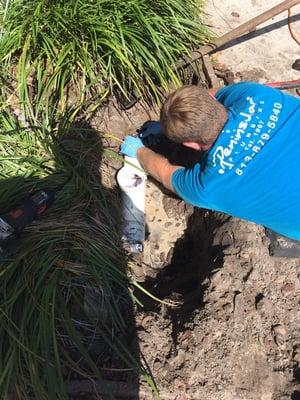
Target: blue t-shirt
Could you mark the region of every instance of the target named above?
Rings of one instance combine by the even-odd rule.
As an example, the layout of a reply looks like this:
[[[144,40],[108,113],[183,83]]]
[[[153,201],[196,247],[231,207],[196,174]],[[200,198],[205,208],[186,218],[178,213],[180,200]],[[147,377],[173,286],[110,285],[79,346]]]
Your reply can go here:
[[[300,241],[300,99],[269,87],[254,83],[243,82],[223,88],[216,93],[217,100],[225,106],[228,111],[228,119],[221,133],[214,144],[204,156],[202,162],[189,169],[179,169],[174,172],[172,178],[172,184],[175,191],[186,201],[196,206],[222,212],[260,224],[271,229],[280,234]]]

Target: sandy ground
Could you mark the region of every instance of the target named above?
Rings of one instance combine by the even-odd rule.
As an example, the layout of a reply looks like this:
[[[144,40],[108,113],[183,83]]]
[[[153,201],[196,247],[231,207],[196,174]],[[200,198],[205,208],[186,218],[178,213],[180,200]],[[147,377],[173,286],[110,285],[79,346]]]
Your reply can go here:
[[[300,79],[300,72],[292,69],[292,66],[295,60],[300,57],[300,47],[292,38],[289,32],[287,21],[288,16],[288,12],[286,11],[257,27],[255,31],[233,42],[231,47],[221,51],[216,54],[218,61],[223,62],[232,69],[236,76],[237,81],[240,77],[243,80],[253,80],[261,82],[279,81],[296,79]],[[221,36],[245,22],[279,4],[280,0],[245,0],[241,1],[233,0],[206,0],[207,23],[211,26],[212,31],[217,36]],[[300,4],[291,9],[292,15],[292,27],[300,37]]]

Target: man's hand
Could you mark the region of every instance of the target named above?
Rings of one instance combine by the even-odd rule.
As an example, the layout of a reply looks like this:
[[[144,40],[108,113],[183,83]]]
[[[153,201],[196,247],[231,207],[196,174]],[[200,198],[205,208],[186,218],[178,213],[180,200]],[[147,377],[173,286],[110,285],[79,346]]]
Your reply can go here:
[[[139,136],[147,146],[157,145],[161,140],[163,135],[163,133],[161,125],[159,121],[148,121],[140,128],[139,132]]]
[[[144,147],[142,140],[136,137],[130,136],[125,136],[124,140],[120,148],[120,153],[124,155],[126,155],[130,157],[137,158],[137,150]]]
[[[125,136],[124,141],[120,148],[120,153],[132,157],[137,158],[146,172],[147,172],[154,178],[165,186],[168,190],[174,191],[172,184],[172,176],[174,172],[178,169],[183,167],[176,165],[171,165],[168,160],[164,157],[156,153],[150,149],[144,146],[141,139],[131,136]]]

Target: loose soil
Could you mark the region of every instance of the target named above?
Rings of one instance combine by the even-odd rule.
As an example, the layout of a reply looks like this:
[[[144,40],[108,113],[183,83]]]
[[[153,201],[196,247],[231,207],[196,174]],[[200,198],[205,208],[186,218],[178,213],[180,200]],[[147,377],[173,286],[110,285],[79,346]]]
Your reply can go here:
[[[146,205],[147,236],[143,256],[136,260],[130,272],[137,281],[166,303],[158,303],[136,292],[145,307],[135,310],[136,332],[140,350],[152,372],[163,399],[178,400],[300,400],[300,259],[274,258],[268,254],[269,241],[262,227],[221,214],[192,208],[148,178],[147,184]],[[253,39],[236,45],[215,55],[215,60],[223,63],[234,72],[235,80],[267,81],[299,78],[299,72],[291,71],[291,66],[296,57],[295,45],[299,53],[299,48],[288,35],[286,23],[279,23],[266,34],[262,32]],[[119,139],[127,133],[134,133],[147,119],[158,119],[157,109],[150,110],[138,104],[126,112],[118,112],[112,101],[106,110],[98,114],[94,121],[95,129],[114,133],[115,138],[109,138],[108,145],[115,150],[119,147]],[[221,22],[225,23],[224,32],[278,3],[277,1],[245,1],[245,6],[237,2],[216,0],[208,2],[208,21],[220,31]],[[118,160],[109,159],[105,166],[104,184],[110,187],[115,185],[114,177],[117,170],[121,166]],[[120,393],[117,398],[148,400],[154,398],[143,384],[131,397]],[[171,147],[171,158],[195,158],[194,154],[183,155],[182,148]],[[270,63],[278,46],[283,47],[274,66]]]

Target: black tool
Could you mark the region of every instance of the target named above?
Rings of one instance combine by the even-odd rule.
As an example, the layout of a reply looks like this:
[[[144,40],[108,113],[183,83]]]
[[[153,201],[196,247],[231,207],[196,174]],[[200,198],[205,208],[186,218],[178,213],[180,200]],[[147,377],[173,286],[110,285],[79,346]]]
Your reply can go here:
[[[44,189],[35,191],[26,199],[18,205],[12,208],[2,215],[0,213],[0,259],[2,255],[5,258],[15,253],[18,243],[19,236],[26,227],[28,226],[43,213],[48,209],[55,199],[56,193],[70,180],[69,180],[55,189]]]
[[[46,189],[48,190],[39,190],[35,192],[27,199],[21,204],[13,208],[6,213],[0,216],[0,242],[6,241],[12,236],[18,234],[22,232],[26,226],[30,225],[33,221],[47,209],[53,201],[55,196],[55,191]]]

